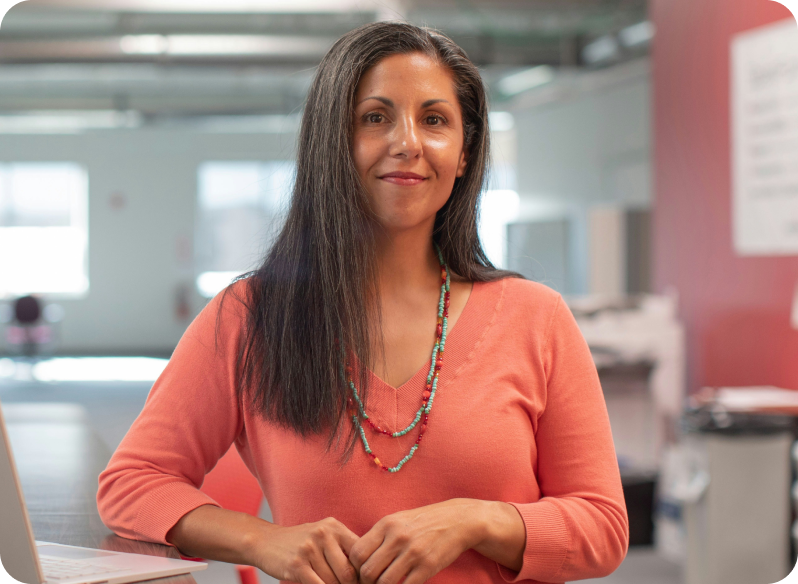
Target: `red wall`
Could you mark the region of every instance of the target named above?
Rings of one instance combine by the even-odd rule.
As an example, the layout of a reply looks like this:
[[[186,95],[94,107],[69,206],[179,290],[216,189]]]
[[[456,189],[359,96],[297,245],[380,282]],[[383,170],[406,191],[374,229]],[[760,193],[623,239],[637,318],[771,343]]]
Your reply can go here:
[[[798,279],[798,257],[738,257],[732,247],[729,89],[730,39],[736,33],[792,16],[786,8],[770,0],[651,0],[651,14],[656,26],[653,62],[655,161],[654,263],[655,288],[661,292],[671,287],[678,289],[681,314],[687,329],[688,390],[692,392],[703,386],[771,384],[798,390],[798,330],[790,328],[790,313],[793,295]]]

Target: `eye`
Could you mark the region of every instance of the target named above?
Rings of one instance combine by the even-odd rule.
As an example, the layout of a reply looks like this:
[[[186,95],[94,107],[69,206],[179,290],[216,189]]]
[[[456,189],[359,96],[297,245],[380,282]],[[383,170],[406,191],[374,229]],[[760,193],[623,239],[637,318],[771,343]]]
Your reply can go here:
[[[376,112],[372,112],[364,115],[364,121],[368,123],[379,124],[384,120],[384,115]]]
[[[428,125],[436,126],[437,125],[445,124],[446,120],[441,116],[437,114],[431,114],[426,116],[425,120]]]

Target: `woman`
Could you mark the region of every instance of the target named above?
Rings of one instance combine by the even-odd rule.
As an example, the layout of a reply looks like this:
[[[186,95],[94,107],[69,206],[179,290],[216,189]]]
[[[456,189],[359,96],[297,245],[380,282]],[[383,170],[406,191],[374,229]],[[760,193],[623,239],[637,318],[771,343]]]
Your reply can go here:
[[[320,65],[305,108],[299,142],[296,184],[286,224],[260,269],[216,297],[189,327],[141,413],[101,476],[98,503],[104,521],[120,535],[175,545],[185,554],[255,566],[278,579],[313,584],[531,581],[554,582],[607,575],[619,565],[627,550],[628,524],[606,410],[591,355],[568,309],[554,291],[492,268],[479,245],[476,226],[478,196],[484,184],[488,147],[487,106],[480,74],[455,44],[442,35],[406,24],[376,23],[350,32],[335,44]],[[273,513],[275,523],[221,509],[197,488],[233,442],[261,484]]]

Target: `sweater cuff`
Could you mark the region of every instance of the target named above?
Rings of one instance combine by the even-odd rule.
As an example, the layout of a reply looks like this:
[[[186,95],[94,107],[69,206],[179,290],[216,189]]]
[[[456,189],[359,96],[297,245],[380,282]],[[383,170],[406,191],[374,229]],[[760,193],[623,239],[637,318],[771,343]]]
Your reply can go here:
[[[568,553],[569,535],[565,521],[557,505],[545,498],[537,502],[522,504],[511,503],[521,516],[526,528],[526,540],[521,570],[517,572],[497,564],[501,577],[507,582],[517,582],[528,580],[543,582],[559,582],[558,576]]]
[[[156,543],[170,545],[166,540],[166,535],[184,515],[201,506],[210,504],[220,508],[219,504],[191,484],[180,481],[173,481],[159,487],[145,497],[140,506],[134,526],[134,531],[139,538]]]

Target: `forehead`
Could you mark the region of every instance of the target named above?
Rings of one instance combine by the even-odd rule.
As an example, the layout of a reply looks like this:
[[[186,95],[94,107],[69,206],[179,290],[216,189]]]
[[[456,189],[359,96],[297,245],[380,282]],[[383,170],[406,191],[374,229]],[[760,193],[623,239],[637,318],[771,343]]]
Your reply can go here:
[[[359,83],[356,91],[357,101],[369,96],[396,97],[416,97],[423,102],[429,99],[446,99],[456,106],[456,92],[454,80],[451,71],[436,60],[422,53],[412,53],[391,55],[381,60],[364,74]],[[393,96],[385,95],[390,92]]]

